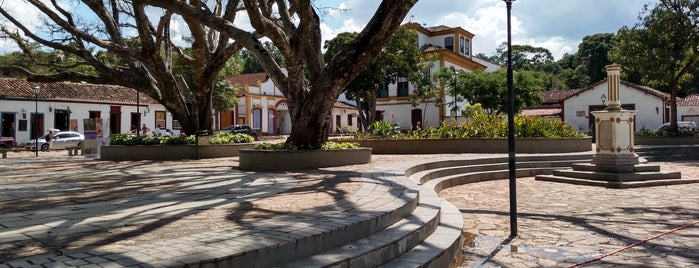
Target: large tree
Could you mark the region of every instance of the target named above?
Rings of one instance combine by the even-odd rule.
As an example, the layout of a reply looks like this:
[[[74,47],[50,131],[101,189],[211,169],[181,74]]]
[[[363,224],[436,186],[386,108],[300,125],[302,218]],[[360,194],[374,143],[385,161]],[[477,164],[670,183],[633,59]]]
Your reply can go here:
[[[676,98],[683,83],[690,81],[691,77],[691,71],[699,59],[699,1],[693,0],[662,0],[653,7],[646,5],[640,16],[640,22],[631,28],[624,26],[618,32],[618,41],[612,50],[611,57],[613,61],[622,64],[624,67],[640,74],[643,82],[652,86],[667,87],[671,96],[671,127],[677,129],[677,111]]]
[[[592,83],[596,83],[606,78],[606,73],[604,66],[611,64],[608,54],[612,47],[615,36],[613,33],[599,33],[583,37],[582,41],[579,45],[577,54],[586,73]]]
[[[364,70],[383,49],[393,33],[400,25],[405,16],[418,0],[384,0],[380,2],[378,8],[363,30],[352,42],[327,61],[323,58],[320,25],[321,19],[312,1],[308,0],[293,1],[277,0],[232,0],[225,3],[224,13],[220,15],[197,6],[200,1],[148,0],[140,0],[140,2],[163,8],[176,13],[189,20],[194,20],[228,35],[233,40],[250,51],[258,60],[271,79],[287,99],[292,123],[292,131],[286,143],[292,143],[301,148],[319,148],[326,140],[333,128],[330,117],[332,107],[342,90],[359,74]],[[285,71],[259,41],[259,37],[266,37],[282,53],[285,63]],[[233,15],[240,9],[247,13],[253,31],[246,30],[226,15]]]
[[[35,72],[20,66],[0,66],[0,71],[7,75],[19,76],[35,82],[82,81],[91,83],[120,85],[133,88],[153,98],[166,107],[179,122],[186,133],[211,129],[212,125],[213,97],[217,77],[229,58],[243,47],[239,44],[229,42],[230,37],[228,33],[212,30],[196,19],[185,17],[184,22],[191,34],[191,46],[184,50],[176,46],[172,38],[170,22],[174,20],[173,12],[166,11],[158,18],[148,17],[150,10],[143,1],[115,0],[108,1],[96,0],[84,0],[72,2],[77,4],[71,9],[55,1],[23,0],[23,7],[32,7],[38,11],[44,24],[40,31],[36,31],[22,20],[22,14],[15,14],[6,2],[0,3],[0,14],[4,19],[1,26],[3,33],[16,41],[26,54],[31,55],[42,49],[78,61],[74,62],[46,61],[36,63],[51,66],[49,73]],[[232,21],[237,13],[215,6],[211,12]],[[205,5],[199,1],[190,1],[193,7],[203,9]],[[177,69],[186,69],[190,73],[183,76]],[[77,5],[81,5],[81,12],[76,12]],[[41,47],[29,47],[34,42]]]
[[[23,0],[42,12],[56,37],[48,39],[35,34],[0,5],[0,13],[22,31],[24,35],[47,47],[77,55],[95,69],[95,75],[81,73],[65,72],[47,75],[38,75],[15,68],[3,69],[27,76],[29,80],[47,82],[68,80],[115,84],[137,88],[137,77],[148,78],[138,89],[159,101],[172,112],[187,132],[211,128],[213,86],[217,76],[227,60],[243,47],[253,54],[278,88],[287,97],[292,123],[292,131],[287,141],[303,148],[319,148],[326,140],[332,128],[329,117],[334,102],[344,87],[369,64],[380,51],[417,0],[383,0],[369,22],[356,39],[329,61],[322,59],[321,44],[320,18],[312,0],[291,1],[281,0],[216,0],[212,1],[194,0],[112,0],[107,2],[99,0],[81,0],[97,19],[80,19],[54,1],[47,7],[42,0]],[[192,56],[181,53],[171,40],[169,24],[175,14],[180,15],[192,34]],[[171,60],[174,56],[190,60],[195,83],[191,85],[172,72]],[[285,69],[275,60],[260,41],[263,37],[269,39],[284,57]],[[96,58],[90,49],[95,47],[118,56],[119,62],[103,63]],[[146,5],[151,13],[155,7],[165,10],[155,26],[146,14]],[[138,42],[130,43],[125,37],[133,28],[138,34]],[[136,68],[135,61],[143,63],[142,68]],[[254,29],[249,31],[245,20]]]

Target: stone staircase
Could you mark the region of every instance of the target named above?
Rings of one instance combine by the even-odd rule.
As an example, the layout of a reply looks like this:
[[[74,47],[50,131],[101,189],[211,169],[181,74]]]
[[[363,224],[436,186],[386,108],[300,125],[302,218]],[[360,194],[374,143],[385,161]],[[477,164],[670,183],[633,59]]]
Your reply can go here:
[[[635,153],[650,162],[661,162],[684,161],[699,160],[699,145],[678,145],[656,146],[647,146],[637,145],[635,148]]]
[[[285,267],[446,267],[453,266],[459,255],[463,244],[462,230],[463,220],[461,213],[452,205],[438,196],[437,192],[448,187],[475,182],[508,178],[508,157],[491,157],[489,158],[440,161],[419,164],[408,168],[403,175],[413,182],[405,182],[408,188],[416,187],[418,203],[412,212],[384,229],[336,247],[281,265]],[[573,163],[588,162],[591,158],[591,154],[569,154],[565,155],[517,156],[517,177],[530,177],[540,174],[551,174],[554,169],[569,168]],[[384,174],[373,173],[373,179],[386,179]],[[391,180],[399,179],[403,176],[394,176]]]

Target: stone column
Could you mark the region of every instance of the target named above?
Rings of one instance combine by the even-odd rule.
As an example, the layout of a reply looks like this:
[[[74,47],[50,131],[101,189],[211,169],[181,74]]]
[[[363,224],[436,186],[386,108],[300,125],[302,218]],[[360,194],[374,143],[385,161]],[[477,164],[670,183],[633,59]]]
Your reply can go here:
[[[606,166],[605,170],[616,172],[633,172],[635,165],[639,164],[638,156],[634,153],[634,119],[635,111],[621,109],[620,90],[620,74],[621,66],[616,64],[606,66],[608,77],[608,102],[606,110],[593,112],[591,113],[595,116],[596,152],[591,163],[597,165]]]

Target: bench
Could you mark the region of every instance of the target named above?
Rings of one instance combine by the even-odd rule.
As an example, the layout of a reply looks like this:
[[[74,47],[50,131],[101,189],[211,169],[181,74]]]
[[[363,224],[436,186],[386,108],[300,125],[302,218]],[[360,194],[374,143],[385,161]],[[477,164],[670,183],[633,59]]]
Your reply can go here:
[[[10,150],[7,148],[0,148],[0,154],[2,154],[2,158],[7,158],[7,152]]]
[[[69,156],[77,156],[78,154],[79,151],[81,156],[82,155],[83,155],[82,147],[80,146],[70,146],[65,148],[68,152]]]

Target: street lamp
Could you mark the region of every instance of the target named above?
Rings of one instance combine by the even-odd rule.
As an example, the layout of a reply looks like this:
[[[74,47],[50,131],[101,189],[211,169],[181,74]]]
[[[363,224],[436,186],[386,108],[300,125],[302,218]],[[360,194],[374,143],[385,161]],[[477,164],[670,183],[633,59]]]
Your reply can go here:
[[[508,151],[509,173],[509,184],[510,206],[510,225],[511,233],[510,237],[517,237],[517,216],[516,193],[516,173],[515,150],[514,119],[514,94],[513,81],[512,58],[511,35],[511,9],[513,0],[502,0],[506,3],[507,11],[507,35],[508,43],[507,62],[508,66],[507,71],[508,114]]]
[[[457,93],[456,89],[457,81],[457,70],[453,67],[455,66],[450,66],[450,70],[452,71],[453,80],[453,84],[452,88],[453,92],[453,104],[451,114],[452,117],[456,117],[457,115]]]
[[[141,62],[139,61],[135,61],[134,63],[136,67],[136,74],[137,82],[136,93],[137,113],[136,132],[137,136],[140,136],[141,130],[141,125],[140,104],[140,98],[139,94],[140,82],[140,72]]]
[[[38,152],[39,148],[38,146],[39,130],[39,126],[38,117],[39,119],[38,112],[38,94],[39,96],[41,90],[39,86],[36,86],[33,88],[33,92],[35,96],[35,117],[34,115],[35,129],[35,157],[38,157]]]
[[[604,94],[602,94],[601,97],[602,105],[605,106],[607,98],[608,97]]]

